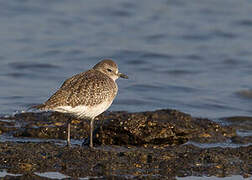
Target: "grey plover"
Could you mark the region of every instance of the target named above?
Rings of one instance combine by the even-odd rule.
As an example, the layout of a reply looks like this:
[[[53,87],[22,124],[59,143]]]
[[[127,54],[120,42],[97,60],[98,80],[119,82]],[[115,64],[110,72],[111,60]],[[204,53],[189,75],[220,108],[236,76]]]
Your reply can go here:
[[[109,59],[105,59],[100,62],[96,64],[93,68],[87,71],[73,76],[65,81],[58,91],[49,98],[45,103],[33,107],[42,110],[46,110],[55,111],[68,114],[75,117],[83,119],[90,119],[90,147],[93,147],[93,137],[94,121],[95,117],[102,113],[110,107],[113,101],[117,94],[118,87],[115,81],[120,77],[127,79],[129,77],[119,72],[117,64],[113,61]],[[67,143],[70,147],[70,122],[68,122],[68,132]]]

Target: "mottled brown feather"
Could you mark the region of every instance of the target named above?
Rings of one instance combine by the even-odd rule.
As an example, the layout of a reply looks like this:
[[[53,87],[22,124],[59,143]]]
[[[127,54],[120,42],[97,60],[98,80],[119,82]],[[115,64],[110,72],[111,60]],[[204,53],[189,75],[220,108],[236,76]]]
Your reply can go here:
[[[97,105],[101,103],[106,100],[110,100],[113,101],[117,93],[118,88],[116,84],[113,79],[112,79],[107,75],[95,69],[92,69],[87,71],[73,76],[65,81],[62,85],[60,89],[47,100],[44,104],[36,106],[34,107],[43,110],[52,110],[56,107],[61,106],[68,106],[75,107],[79,105],[92,106]]]

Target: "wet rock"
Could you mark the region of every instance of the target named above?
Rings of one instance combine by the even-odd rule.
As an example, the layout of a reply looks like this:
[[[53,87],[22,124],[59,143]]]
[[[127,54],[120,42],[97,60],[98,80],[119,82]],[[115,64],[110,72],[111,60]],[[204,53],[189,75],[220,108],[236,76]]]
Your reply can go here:
[[[239,136],[234,136],[236,137],[232,137],[231,139],[233,143],[240,144],[247,144],[252,143],[252,136],[241,137]]]
[[[97,117],[95,122],[96,124],[95,137],[94,142],[99,145],[133,145],[137,146],[160,145],[176,145],[183,144],[189,141],[193,141],[203,143],[224,142],[228,139],[237,135],[235,129],[229,126],[223,126],[207,119],[197,118],[192,117],[188,114],[183,113],[176,110],[157,110],[159,111],[136,113],[118,112],[103,114]],[[5,124],[0,128],[5,132],[11,132],[16,137],[44,138],[49,139],[66,139],[67,134],[66,129],[66,122],[71,120],[71,139],[83,139],[89,136],[89,120],[82,120],[67,116],[63,113],[54,113],[23,113],[15,115],[14,120],[16,124],[12,126]],[[18,128],[15,126],[18,124]]]
[[[13,120],[0,118],[0,134],[4,133],[5,132],[13,131],[17,129],[15,126],[15,121]]]
[[[16,130],[13,134],[13,136],[18,137],[42,138],[51,139],[66,139],[67,135],[67,122],[71,120],[71,138],[81,139],[86,138],[89,134],[89,121],[87,120],[81,120],[70,117],[64,114],[55,112],[51,113],[45,112],[47,113],[23,113],[15,115],[15,117],[16,121],[20,123],[20,128]]]
[[[235,127],[236,129],[247,130],[252,130],[252,117],[242,116],[233,116],[235,117],[231,117],[223,118],[222,120],[227,122],[228,123],[230,127]]]
[[[5,169],[10,173],[16,173],[25,175],[29,174],[33,174],[37,172],[59,172],[72,178],[83,177],[88,177],[119,178],[123,179],[132,178],[140,179],[144,178],[153,179],[175,178],[177,176],[181,177],[194,175],[195,176],[214,176],[223,177],[233,175],[251,176],[252,168],[252,146],[233,148],[222,148],[220,147],[204,149],[191,145],[183,145],[154,148],[150,148],[123,146],[101,146],[95,149],[83,148],[79,146],[75,146],[71,148],[59,146],[52,143],[10,143],[0,143],[0,168]]]
[[[192,141],[204,143],[215,142],[222,142],[226,141],[230,137],[236,136],[236,132],[233,128],[226,126],[222,126],[218,124],[207,119],[194,118],[187,114],[174,110],[159,110],[154,112],[132,113],[110,113],[106,118],[104,124],[97,129],[95,137],[96,137],[95,142],[98,144],[133,145],[174,145],[183,144],[188,141]]]
[[[87,138],[89,134],[89,121],[70,117],[60,113],[25,113],[17,114],[13,117],[4,118],[0,118],[0,131],[3,135],[11,137],[13,136],[17,139],[27,138],[32,140],[34,138],[45,139],[50,142],[46,143],[42,141],[37,143],[27,142],[0,142],[0,169],[5,169],[11,173],[23,174],[21,179],[45,179],[42,177],[38,176],[37,172],[59,172],[72,178],[87,177],[100,177],[104,179],[176,179],[177,176],[181,177],[188,176],[214,176],[223,177],[233,175],[241,175],[244,177],[250,177],[252,173],[252,151],[251,136],[242,137],[236,134],[237,129],[233,122],[238,122],[237,119],[229,119],[229,125],[223,125],[204,118],[196,118],[176,110],[171,110],[167,109],[150,112],[131,113],[123,112],[118,112],[104,113],[96,118],[96,128],[94,134],[96,148],[91,149],[87,146],[74,145],[70,148],[50,140],[51,139],[66,139],[66,122],[71,121],[71,139],[79,139]],[[209,143],[220,143],[228,141],[237,144],[243,144],[244,147],[228,148],[221,147],[207,148],[201,148],[192,144]],[[249,124],[248,118],[243,118],[245,123]]]

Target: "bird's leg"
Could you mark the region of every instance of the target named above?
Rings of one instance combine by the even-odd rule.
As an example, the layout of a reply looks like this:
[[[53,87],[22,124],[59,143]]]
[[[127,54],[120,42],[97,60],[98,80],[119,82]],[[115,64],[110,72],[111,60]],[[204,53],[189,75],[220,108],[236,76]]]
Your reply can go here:
[[[93,118],[91,119],[90,120],[90,148],[93,148],[93,136],[94,122],[94,118]]]
[[[70,147],[71,147],[70,138],[71,122],[71,118],[69,118],[67,124],[67,146]]]

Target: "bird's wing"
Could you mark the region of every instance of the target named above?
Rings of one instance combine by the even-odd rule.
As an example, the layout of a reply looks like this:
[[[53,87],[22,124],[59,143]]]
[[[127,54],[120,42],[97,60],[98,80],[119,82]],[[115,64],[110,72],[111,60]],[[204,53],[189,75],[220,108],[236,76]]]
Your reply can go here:
[[[38,106],[39,109],[52,109],[59,106],[70,106],[74,107],[79,105],[92,106],[100,103],[104,100],[108,98],[114,99],[117,93],[117,86],[113,80],[104,74],[98,71],[92,69],[86,72],[75,75],[64,82],[59,90],[54,94],[43,104]]]

